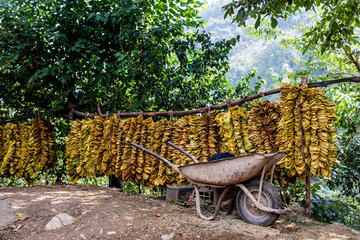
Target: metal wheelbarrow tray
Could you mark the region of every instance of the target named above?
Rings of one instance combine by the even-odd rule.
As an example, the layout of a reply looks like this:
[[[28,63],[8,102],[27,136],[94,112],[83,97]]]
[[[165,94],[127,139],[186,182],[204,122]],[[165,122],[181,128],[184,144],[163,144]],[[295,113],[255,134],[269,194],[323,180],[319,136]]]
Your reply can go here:
[[[279,215],[296,211],[294,208],[281,209],[282,202],[278,192],[274,186],[269,182],[264,181],[265,173],[287,154],[286,152],[280,152],[268,154],[262,154],[256,153],[208,162],[200,162],[187,152],[171,142],[166,143],[180,151],[193,160],[196,163],[177,167],[168,160],[149,150],[132,142],[132,145],[164,162],[186,178],[190,182],[194,185],[196,198],[196,208],[199,217],[206,220],[211,220],[215,218],[220,210],[224,198],[230,187],[236,186],[240,188],[237,194],[236,201],[236,206],[241,217],[246,221],[250,223],[264,226],[268,226],[274,223],[278,219]],[[213,215],[208,217],[203,214],[200,207],[200,201],[198,185],[209,186],[219,188],[225,188],[218,201]]]
[[[277,159],[280,160],[284,155],[283,153],[269,154],[263,154],[253,153],[255,154],[250,154],[232,158],[227,158],[209,162],[200,162],[198,163],[180,166],[179,169],[184,177],[194,183],[217,187],[225,187],[230,185],[234,185],[260,175],[265,165],[267,165],[267,170],[271,167],[273,162]]]

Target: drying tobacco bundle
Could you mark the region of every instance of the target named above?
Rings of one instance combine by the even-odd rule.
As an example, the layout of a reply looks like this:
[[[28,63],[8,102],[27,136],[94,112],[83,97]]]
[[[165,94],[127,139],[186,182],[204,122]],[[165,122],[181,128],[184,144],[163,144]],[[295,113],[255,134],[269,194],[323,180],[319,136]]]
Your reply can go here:
[[[310,89],[306,86],[297,86],[286,84],[281,87],[281,103],[282,107],[281,112],[282,119],[279,123],[279,133],[277,137],[280,151],[287,151],[289,154],[278,163],[282,171],[283,180],[279,179],[283,186],[287,186],[287,180],[293,180],[297,177],[305,179],[305,169],[310,178],[321,173],[325,177],[330,177],[331,173],[330,171],[335,161],[335,154],[337,150],[334,144],[334,133],[335,129],[333,123],[336,118],[335,111],[336,105],[328,100],[321,89]]]
[[[248,133],[248,127],[247,125],[248,117],[244,108],[236,106],[231,108],[226,112],[218,114],[215,119],[217,121],[219,129],[219,135],[221,140],[220,151],[223,152],[228,152],[237,156],[243,155],[247,153],[252,152],[253,147]]]
[[[276,139],[277,131],[278,124],[281,118],[280,111],[280,106],[278,102],[273,102],[266,101],[262,102],[255,102],[251,103],[251,107],[249,124],[249,128],[250,138],[256,152],[261,153],[270,153],[277,152],[278,148]]]
[[[55,132],[54,128],[50,122],[40,119],[33,119],[30,124],[26,123],[8,124],[4,126],[0,126],[0,177],[23,177],[31,185],[37,176],[37,173],[50,169],[56,166],[57,162],[57,156],[55,140]]]

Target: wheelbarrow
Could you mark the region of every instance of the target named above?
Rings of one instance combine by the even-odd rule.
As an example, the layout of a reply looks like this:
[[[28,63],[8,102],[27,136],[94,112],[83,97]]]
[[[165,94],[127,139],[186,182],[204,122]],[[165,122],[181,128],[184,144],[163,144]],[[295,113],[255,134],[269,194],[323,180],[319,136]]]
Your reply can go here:
[[[268,154],[264,154],[254,153],[231,158],[217,160],[209,162],[200,162],[189,153],[171,142],[166,142],[171,146],[178,150],[193,160],[195,163],[177,167],[168,160],[153,152],[133,142],[131,144],[141,150],[159,159],[185,177],[189,182],[193,184],[195,190],[196,208],[198,216],[205,220],[212,220],[217,216],[222,206],[223,199],[231,187],[236,186],[240,188],[236,197],[236,203],[237,209],[241,217],[247,222],[258,225],[267,226],[271,225],[278,219],[279,215],[294,212],[292,208],[282,209],[282,202],[280,196],[276,188],[270,182],[264,181],[265,173],[287,154],[286,152],[280,152]],[[199,185],[224,189],[221,194],[216,204],[214,212],[211,216],[207,217],[201,212],[200,202]]]

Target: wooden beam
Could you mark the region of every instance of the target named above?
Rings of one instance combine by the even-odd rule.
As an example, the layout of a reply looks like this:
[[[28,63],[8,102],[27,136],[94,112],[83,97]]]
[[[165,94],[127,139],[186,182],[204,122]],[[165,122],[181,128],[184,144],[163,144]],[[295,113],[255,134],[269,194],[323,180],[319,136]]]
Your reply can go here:
[[[233,101],[228,102],[223,104],[190,110],[180,111],[171,111],[149,112],[133,112],[119,113],[115,113],[119,118],[126,117],[136,117],[140,115],[145,117],[168,116],[181,116],[207,112],[213,110],[219,110],[238,105],[242,105],[247,102],[266,96],[275,94],[280,92],[280,88],[262,92],[251,96],[247,96],[241,99]],[[326,87],[330,85],[345,82],[349,82],[360,83],[360,77],[351,77],[345,78],[332,80],[328,81],[313,83],[309,83],[308,86],[310,88],[322,87]],[[97,105],[97,108],[99,114],[85,113],[74,109],[79,105],[70,105],[63,109],[66,110],[73,109],[73,114],[83,118],[94,118],[95,116],[104,117],[110,116],[114,114],[102,114],[100,109]],[[25,115],[6,120],[0,120],[0,124],[6,124],[4,123],[14,122],[25,119],[35,117],[34,115]],[[87,104],[91,101],[87,100],[82,104]],[[69,117],[68,115],[62,114],[63,117]]]

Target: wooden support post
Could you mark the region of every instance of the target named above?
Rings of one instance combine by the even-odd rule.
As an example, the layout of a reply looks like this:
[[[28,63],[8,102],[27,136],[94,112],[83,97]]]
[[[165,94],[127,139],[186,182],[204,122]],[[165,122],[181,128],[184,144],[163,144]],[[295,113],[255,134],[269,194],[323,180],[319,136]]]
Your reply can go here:
[[[140,183],[138,183],[138,194],[141,195],[142,191],[142,187]]]
[[[109,175],[109,187],[120,188],[118,189],[122,190],[121,179],[116,177],[115,175]]]
[[[311,180],[309,174],[309,170],[305,160],[304,147],[305,143],[304,138],[304,133],[302,125],[302,118],[301,109],[301,105],[298,105],[299,117],[300,121],[301,141],[302,141],[301,146],[301,150],[303,162],[305,163],[305,186],[306,194],[305,211],[309,218],[311,217]],[[301,79],[301,86],[304,86],[308,84],[308,80],[307,76],[302,76]]]
[[[306,189],[306,206],[305,210],[306,212],[306,216],[307,214],[310,219],[311,217],[311,180],[308,174],[307,175],[307,170],[304,171],[306,171],[305,187]],[[305,168],[307,169],[307,167]]]
[[[301,79],[301,86],[307,85],[308,83],[308,77],[306,76],[302,76]]]

